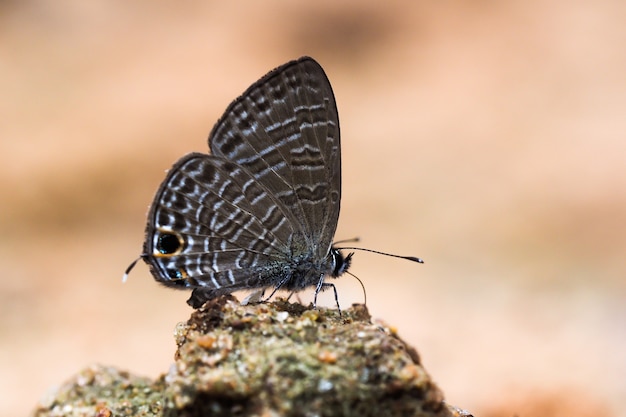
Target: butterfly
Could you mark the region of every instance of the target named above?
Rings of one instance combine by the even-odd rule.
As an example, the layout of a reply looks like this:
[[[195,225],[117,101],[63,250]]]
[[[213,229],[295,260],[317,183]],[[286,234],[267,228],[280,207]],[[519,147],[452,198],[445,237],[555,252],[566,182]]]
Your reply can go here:
[[[350,267],[353,252],[345,255],[332,244],[340,212],[341,190],[341,152],[338,113],[331,85],[322,67],[311,57],[303,57],[278,67],[262,77],[231,103],[213,128],[208,139],[210,154],[192,153],[181,158],[169,171],[155,196],[148,215],[142,258],[148,265],[155,279],[166,286],[193,290],[188,303],[195,308],[218,296],[240,290],[262,290],[271,288],[297,292],[309,287],[315,287],[314,305],[320,290],[335,286],[325,280],[338,277]],[[134,266],[138,258],[126,269],[125,278]],[[403,257],[420,262],[419,258]]]

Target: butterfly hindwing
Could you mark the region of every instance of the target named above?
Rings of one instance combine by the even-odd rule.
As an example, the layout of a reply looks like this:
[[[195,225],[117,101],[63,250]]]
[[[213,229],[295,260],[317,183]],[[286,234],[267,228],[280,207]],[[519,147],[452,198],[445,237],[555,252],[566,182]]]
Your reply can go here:
[[[270,263],[285,256],[293,231],[280,205],[245,169],[224,159],[202,154],[190,154],[180,160],[170,171],[156,196],[150,211],[144,253],[153,255],[149,258],[155,277],[166,284],[192,286],[236,287],[240,281],[242,287],[248,285],[239,277],[253,274],[256,267]]]

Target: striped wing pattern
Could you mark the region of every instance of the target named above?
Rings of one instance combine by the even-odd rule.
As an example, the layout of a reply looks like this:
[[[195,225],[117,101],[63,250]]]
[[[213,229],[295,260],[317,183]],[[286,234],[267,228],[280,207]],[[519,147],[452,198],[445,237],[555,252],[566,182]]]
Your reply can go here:
[[[309,246],[321,257],[327,254],[337,225],[341,192],[341,161],[338,117],[333,92],[324,72],[317,62],[308,57],[273,70],[231,104],[210,135],[209,144],[212,155],[221,156],[246,168],[289,209],[291,222],[299,227]]]
[[[209,136],[210,154],[192,153],[182,158],[172,167],[157,193],[149,213],[143,256],[156,280],[168,286],[195,289],[190,302],[195,307],[216,296],[242,289],[277,287],[296,291],[319,283],[322,278],[333,273],[335,260],[330,253],[339,213],[341,190],[341,166],[338,116],[332,89],[321,67],[312,58],[302,58],[279,67],[258,81],[230,105]]]

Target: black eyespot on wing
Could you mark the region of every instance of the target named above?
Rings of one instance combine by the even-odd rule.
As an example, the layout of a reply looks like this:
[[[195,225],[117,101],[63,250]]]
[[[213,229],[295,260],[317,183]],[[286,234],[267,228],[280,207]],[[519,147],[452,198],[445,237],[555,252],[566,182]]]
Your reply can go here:
[[[180,250],[182,246],[182,242],[176,234],[168,233],[161,233],[157,241],[156,249],[162,254],[166,255],[175,253]]]
[[[188,286],[187,280],[185,278],[186,275],[183,270],[168,270],[167,274],[171,280],[169,281],[168,281],[167,285],[184,288]]]

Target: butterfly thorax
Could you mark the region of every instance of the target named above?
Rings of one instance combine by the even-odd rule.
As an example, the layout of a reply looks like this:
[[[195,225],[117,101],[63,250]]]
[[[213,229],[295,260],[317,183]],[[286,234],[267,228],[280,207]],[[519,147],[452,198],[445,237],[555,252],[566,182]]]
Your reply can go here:
[[[309,287],[316,286],[326,277],[330,277],[337,278],[349,268],[351,261],[352,253],[345,257],[338,249],[332,247],[325,258],[321,258],[310,253],[291,257],[292,261],[284,266],[281,274],[273,279],[276,287],[280,289],[291,291],[299,291]]]

